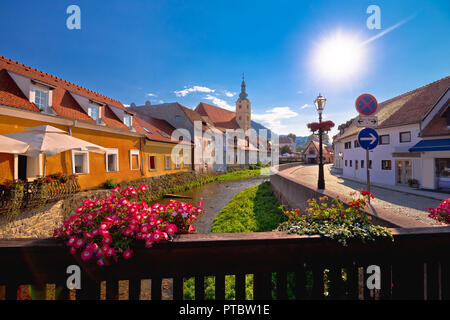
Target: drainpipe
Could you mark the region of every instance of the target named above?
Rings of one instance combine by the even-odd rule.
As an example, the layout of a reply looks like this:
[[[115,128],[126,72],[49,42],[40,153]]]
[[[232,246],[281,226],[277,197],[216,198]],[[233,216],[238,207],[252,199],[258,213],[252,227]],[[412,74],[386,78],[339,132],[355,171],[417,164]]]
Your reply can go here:
[[[141,157],[140,158],[141,162],[141,175],[144,176],[144,167],[143,162],[144,164],[143,160],[144,161],[143,145],[142,141],[143,137],[140,137],[140,147]]]

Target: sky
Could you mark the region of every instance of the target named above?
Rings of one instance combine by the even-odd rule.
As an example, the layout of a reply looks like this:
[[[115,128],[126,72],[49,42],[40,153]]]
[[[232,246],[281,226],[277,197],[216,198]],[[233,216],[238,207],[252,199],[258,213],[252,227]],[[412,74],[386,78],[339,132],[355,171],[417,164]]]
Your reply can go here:
[[[363,93],[371,93],[380,102],[450,75],[450,43],[447,38],[450,27],[450,0],[366,1],[302,1],[166,0],[139,1],[135,0],[84,1],[70,0],[14,1],[2,0],[2,18],[0,22],[0,54],[121,101],[125,105],[132,103],[142,105],[147,100],[154,104],[176,101],[193,109],[201,101],[233,110],[244,72],[248,96],[252,105],[252,118],[280,134],[308,135],[307,123],[318,120],[313,101],[320,92],[327,100],[323,117],[337,124],[330,134],[335,134],[338,125],[357,115],[354,104],[357,97]],[[71,15],[66,12],[69,5],[77,5],[80,9],[80,29],[68,29],[66,21]],[[370,5],[376,5],[380,10],[380,29],[368,29],[367,22],[375,12],[367,10]],[[335,40],[346,45],[344,50],[336,53]]]

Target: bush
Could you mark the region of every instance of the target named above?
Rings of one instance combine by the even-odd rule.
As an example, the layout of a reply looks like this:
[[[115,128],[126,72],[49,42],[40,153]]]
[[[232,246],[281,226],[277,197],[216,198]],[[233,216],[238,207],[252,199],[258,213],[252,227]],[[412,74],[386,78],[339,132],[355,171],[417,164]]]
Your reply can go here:
[[[203,213],[201,202],[198,209],[191,204],[173,201],[165,205],[155,204],[150,207],[142,200],[147,190],[147,185],[140,185],[138,189],[131,186],[121,191],[116,186],[108,198],[87,199],[76,210],[76,214],[64,221],[62,227],[54,230],[54,237],[66,241],[72,255],[80,251],[82,260],[94,259],[100,267],[115,261],[116,263],[120,257],[127,259],[133,255],[132,246],[139,240],[145,243],[148,248],[162,240],[170,240],[175,233],[187,233],[195,231],[192,224],[198,214]]]
[[[116,185],[111,177],[110,179],[106,180],[106,182],[104,184],[104,188],[107,189],[112,189],[116,187]]]
[[[371,219],[363,210],[366,205],[368,197],[374,196],[366,191],[362,191],[363,198],[357,199],[353,199],[345,205],[340,199],[333,199],[329,207],[327,196],[319,198],[319,203],[316,199],[308,200],[309,208],[303,213],[298,210],[293,210],[285,212],[289,222],[282,223],[277,229],[279,231],[287,231],[290,233],[305,234],[309,235],[318,234],[337,241],[345,246],[350,239],[358,239],[364,242],[368,240],[372,241],[378,238],[387,237],[394,240],[389,230],[384,227],[372,225]]]
[[[447,199],[442,201],[438,207],[434,208],[426,208],[430,213],[429,212],[429,217],[438,221],[442,224],[450,225],[450,198]]]

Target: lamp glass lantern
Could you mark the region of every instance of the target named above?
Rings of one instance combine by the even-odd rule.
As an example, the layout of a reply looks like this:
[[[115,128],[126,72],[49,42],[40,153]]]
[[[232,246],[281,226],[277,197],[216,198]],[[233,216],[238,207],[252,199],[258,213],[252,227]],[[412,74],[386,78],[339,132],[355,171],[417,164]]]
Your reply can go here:
[[[319,95],[314,102],[317,110],[321,114],[325,106],[326,101],[326,97],[325,99],[319,92]]]

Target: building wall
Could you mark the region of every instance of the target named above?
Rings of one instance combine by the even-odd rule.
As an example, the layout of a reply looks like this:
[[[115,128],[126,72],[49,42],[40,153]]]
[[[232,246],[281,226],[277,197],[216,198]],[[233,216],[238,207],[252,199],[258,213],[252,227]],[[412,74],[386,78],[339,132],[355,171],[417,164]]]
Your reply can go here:
[[[171,168],[166,170],[165,165],[165,157],[167,156],[171,157],[172,151],[176,144],[173,144],[146,140],[144,148],[144,155],[143,164],[144,174],[146,177],[159,176],[168,174],[172,174],[181,172],[192,171],[192,155],[188,154],[187,150],[183,150],[180,154],[181,163],[180,164],[180,168],[176,170],[174,161],[171,159]],[[156,164],[156,169],[154,170],[150,169],[149,160],[149,156],[155,156]],[[191,164],[185,163],[184,157],[191,157]],[[192,152],[192,147],[190,146],[186,148]]]
[[[164,155],[171,155],[171,150],[176,144],[159,142],[150,143],[144,146],[145,142],[145,138],[82,128],[72,127],[72,136],[88,141],[106,148],[118,149],[118,160],[119,170],[116,172],[106,172],[106,155],[103,153],[89,152],[89,173],[85,174],[79,174],[78,179],[82,189],[88,189],[101,186],[106,180],[111,179],[116,183],[139,179],[145,177],[167,174],[177,172],[190,170],[190,168],[174,169],[174,164],[172,163],[172,170],[167,170],[163,169],[164,159]],[[0,115],[0,134],[5,134],[23,131],[30,127],[48,124],[63,130],[69,133],[69,127],[63,125],[8,116]],[[72,154],[70,150],[47,158],[46,171],[46,175],[62,172],[68,174],[72,174]],[[10,164],[14,162],[14,155],[8,155],[0,154],[0,183],[10,180],[14,178],[14,166]],[[138,150],[140,157],[140,169],[130,169],[130,150]],[[143,160],[147,160],[150,153],[158,155],[157,162],[163,164],[158,166],[157,171],[148,171],[148,163]]]
[[[411,124],[413,125],[400,126],[389,128],[376,129],[379,136],[389,134],[390,138],[390,143],[386,145],[379,145],[374,149],[369,152],[369,159],[372,160],[371,181],[379,183],[396,185],[396,173],[395,160],[412,160],[412,178],[421,180],[420,172],[421,164],[420,158],[408,157],[392,157],[393,152],[409,153],[408,149],[420,141],[419,134],[419,124]],[[343,153],[343,159],[340,161],[343,169],[343,176],[363,181],[366,181],[366,153],[365,149],[354,147],[354,141],[357,140],[357,135],[341,140],[335,143],[335,154],[338,155],[340,149]],[[411,142],[400,143],[399,132],[411,131]],[[391,160],[391,170],[382,170],[382,160]],[[351,141],[351,149],[344,149],[344,143]],[[361,160],[364,160],[364,168],[361,168]],[[358,161],[358,169],[356,169],[355,162]],[[352,165],[350,168],[350,160],[352,160]],[[344,165],[347,159],[347,166]],[[335,164],[338,159],[337,155]]]

